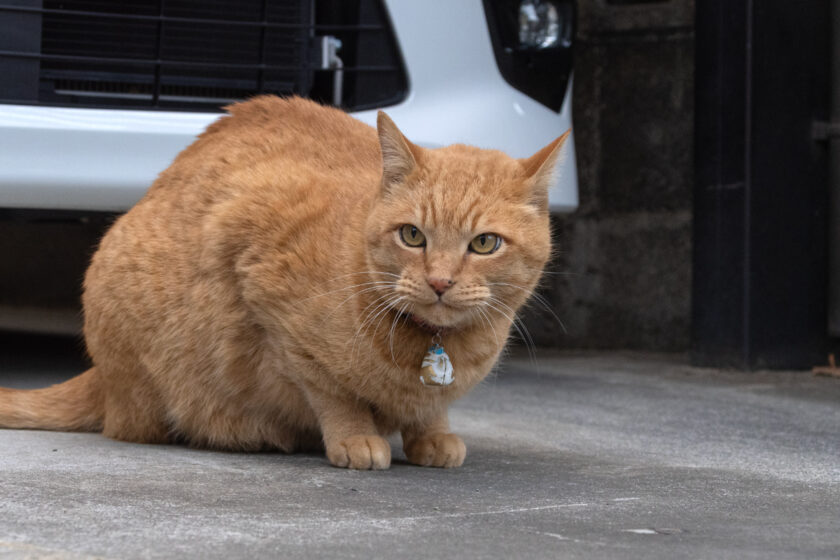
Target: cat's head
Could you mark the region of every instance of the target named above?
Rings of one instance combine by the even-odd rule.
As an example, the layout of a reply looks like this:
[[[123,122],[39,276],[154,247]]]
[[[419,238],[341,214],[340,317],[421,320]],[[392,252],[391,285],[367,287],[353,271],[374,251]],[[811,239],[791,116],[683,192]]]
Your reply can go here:
[[[516,160],[500,152],[459,145],[435,149],[424,149],[409,142],[386,115],[379,112],[378,129],[383,162],[381,192],[368,217],[366,235],[369,267],[377,273],[379,302],[408,315],[426,330],[453,329],[483,322],[489,317],[513,316],[535,286],[551,251],[548,203],[548,193],[558,155],[568,132],[529,158]]]

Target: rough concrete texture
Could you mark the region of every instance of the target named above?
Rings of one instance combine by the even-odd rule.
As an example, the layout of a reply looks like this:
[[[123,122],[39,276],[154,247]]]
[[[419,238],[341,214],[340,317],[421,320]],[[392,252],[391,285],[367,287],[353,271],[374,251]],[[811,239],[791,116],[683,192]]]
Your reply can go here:
[[[594,31],[610,31],[614,32],[647,31],[653,29],[668,29],[692,27],[694,23],[694,0],[578,0],[578,28],[586,33]]]
[[[694,70],[693,1],[687,0],[621,5],[606,3],[602,0],[579,1],[579,26],[575,55],[574,119],[581,206],[573,215],[554,217],[556,255],[542,291],[567,329],[536,305],[524,319],[538,346],[568,348],[624,348],[682,352],[689,347],[690,334],[691,250],[693,163],[693,76]]]
[[[394,440],[395,464],[385,472],[355,472],[332,468],[320,455],[234,454],[114,442],[99,435],[0,430],[0,558],[259,558],[263,557],[420,558],[837,558],[840,547],[840,381],[803,373],[732,373],[689,368],[673,357],[635,355],[540,355],[536,366],[526,359],[510,358],[497,374],[453,408],[452,424],[469,446],[466,466],[450,471],[407,466]],[[28,357],[4,357],[0,374],[1,385],[36,386],[68,374],[70,359],[50,359],[44,349]]]

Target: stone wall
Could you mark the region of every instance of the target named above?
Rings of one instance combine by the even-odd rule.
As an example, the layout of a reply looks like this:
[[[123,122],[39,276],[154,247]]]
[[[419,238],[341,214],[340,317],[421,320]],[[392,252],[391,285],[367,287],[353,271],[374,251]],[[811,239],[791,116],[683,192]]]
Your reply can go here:
[[[609,348],[681,351],[688,349],[690,321],[693,146],[694,0],[672,0],[649,2],[579,0],[579,23],[575,57],[574,121],[581,204],[575,214],[554,217],[556,255],[540,292],[548,299],[566,330],[536,302],[523,319],[538,346],[566,348]]]

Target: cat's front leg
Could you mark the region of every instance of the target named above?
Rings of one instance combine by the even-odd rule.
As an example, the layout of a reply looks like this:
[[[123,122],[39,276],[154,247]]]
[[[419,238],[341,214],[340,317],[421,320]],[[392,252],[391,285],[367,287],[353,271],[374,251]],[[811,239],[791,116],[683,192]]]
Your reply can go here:
[[[466,449],[465,445],[460,437],[450,432],[447,411],[444,409],[427,421],[419,424],[409,426],[402,429],[403,449],[409,462],[422,466],[443,467],[449,468],[462,466],[466,456]]]
[[[371,409],[357,399],[342,397],[311,388],[307,388],[307,397],[318,418],[323,436],[327,457],[334,466],[356,469],[386,469],[390,466],[391,452],[389,443],[377,433]]]

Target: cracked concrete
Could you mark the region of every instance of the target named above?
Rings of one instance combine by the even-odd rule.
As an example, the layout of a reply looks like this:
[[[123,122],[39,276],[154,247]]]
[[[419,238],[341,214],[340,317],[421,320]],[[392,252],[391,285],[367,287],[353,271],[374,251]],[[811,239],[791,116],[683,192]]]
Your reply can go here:
[[[840,530],[840,381],[799,372],[734,373],[690,368],[678,357],[618,354],[541,354],[537,364],[515,357],[453,409],[452,424],[469,446],[465,467],[451,471],[407,466],[394,439],[395,464],[385,472],[355,472],[332,468],[320,455],[235,454],[114,442],[99,435],[0,430],[0,559],[65,558],[397,557],[520,558],[839,558]],[[0,385],[38,386],[77,372],[78,361],[46,348],[5,345],[0,362]]]

